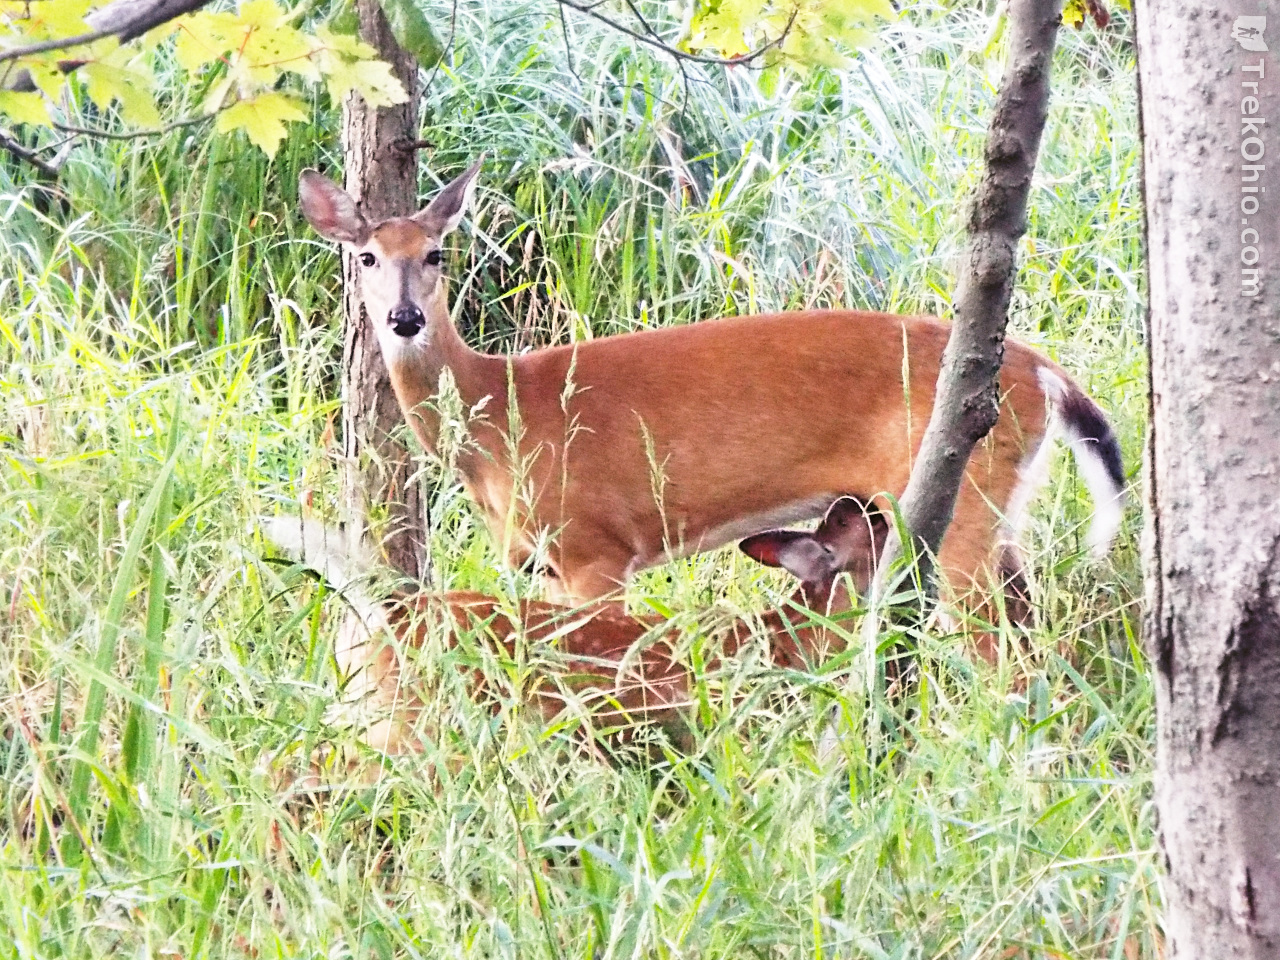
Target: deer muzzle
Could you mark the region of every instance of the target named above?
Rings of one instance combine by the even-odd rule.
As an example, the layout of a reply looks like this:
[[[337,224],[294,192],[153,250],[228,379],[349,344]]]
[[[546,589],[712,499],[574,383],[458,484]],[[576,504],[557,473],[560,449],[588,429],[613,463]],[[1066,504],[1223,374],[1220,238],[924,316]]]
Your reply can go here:
[[[397,307],[388,315],[388,322],[397,335],[406,339],[414,337],[420,332],[425,324],[425,318],[423,312],[416,305]]]

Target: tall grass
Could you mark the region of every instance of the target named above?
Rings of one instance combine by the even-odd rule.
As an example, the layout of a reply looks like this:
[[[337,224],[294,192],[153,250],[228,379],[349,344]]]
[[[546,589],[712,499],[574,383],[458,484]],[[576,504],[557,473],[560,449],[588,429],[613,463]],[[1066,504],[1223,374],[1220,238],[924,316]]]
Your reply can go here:
[[[1138,633],[1134,518],[1108,564],[1087,562],[1080,540],[1089,505],[1065,461],[1037,506],[1033,537],[1040,618],[1029,653],[1010,645],[999,670],[973,665],[952,637],[925,639],[919,688],[899,704],[864,704],[845,658],[809,675],[778,675],[751,658],[706,680],[692,750],[603,765],[563,729],[546,729],[509,702],[498,718],[467,700],[450,654],[429,650],[419,668],[440,678],[428,712],[443,733],[431,756],[394,762],[376,788],[338,792],[318,806],[287,803],[277,791],[277,769],[326,742],[354,746],[323,719],[337,692],[328,653],[340,604],[294,566],[267,561],[249,520],[310,497],[320,509],[337,503],[328,422],[336,409],[338,261],[295,214],[297,172],[337,161],[337,112],[318,100],[313,126],[293,132],[275,160],[197,129],[152,142],[83,143],[63,173],[67,210],[42,213],[20,167],[0,165],[0,770],[0,955],[230,957],[1155,957],[1160,944],[1150,805],[1152,696]],[[454,47],[423,99],[429,189],[488,152],[473,233],[450,255],[457,313],[471,343],[505,350],[746,311],[822,304],[943,313],[1000,62],[982,6],[917,2],[846,72],[764,82],[745,70],[678,69],[583,18],[562,26],[553,9],[517,0],[458,2]],[[1013,315],[1015,333],[1059,358],[1109,409],[1133,465],[1143,422],[1136,119],[1131,50],[1122,34],[1064,33]],[[773,604],[787,585],[726,552],[677,563],[640,577],[633,596],[681,617],[694,647],[720,617]],[[434,565],[444,586],[526,590],[505,573],[453,479],[434,476]],[[895,739],[867,742],[868,709],[894,712]],[[840,746],[831,758],[816,748],[834,705]],[[435,23],[451,22],[452,2],[424,3]],[[176,109],[200,95],[174,87]]]

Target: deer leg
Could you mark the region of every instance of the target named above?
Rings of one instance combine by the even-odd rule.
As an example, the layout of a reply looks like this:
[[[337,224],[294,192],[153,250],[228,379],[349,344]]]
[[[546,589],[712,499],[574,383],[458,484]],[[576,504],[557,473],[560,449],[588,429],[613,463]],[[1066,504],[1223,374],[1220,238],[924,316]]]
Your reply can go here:
[[[971,484],[966,482],[961,491],[954,519],[945,537],[939,557],[939,564],[946,581],[946,597],[949,603],[961,613],[994,625],[998,618],[990,600],[999,518]],[[977,654],[988,663],[995,664],[999,658],[999,645],[997,635],[974,624],[967,629]]]

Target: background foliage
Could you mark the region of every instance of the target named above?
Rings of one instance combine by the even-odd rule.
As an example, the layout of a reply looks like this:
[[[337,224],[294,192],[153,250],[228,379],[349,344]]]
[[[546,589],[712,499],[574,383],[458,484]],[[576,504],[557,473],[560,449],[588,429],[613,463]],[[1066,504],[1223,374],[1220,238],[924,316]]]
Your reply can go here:
[[[351,738],[322,721],[336,693],[327,654],[341,604],[288,564],[267,563],[248,522],[306,498],[322,513],[337,502],[332,433],[339,355],[338,257],[308,231],[295,210],[298,171],[338,168],[338,112],[323,84],[296,88],[301,113],[271,159],[244,139],[184,128],[153,139],[77,141],[53,194],[29,181],[31,169],[0,159],[0,791],[0,953],[9,956],[545,956],[1154,957],[1158,946],[1150,807],[1151,693],[1135,629],[1138,581],[1132,528],[1108,564],[1090,565],[1081,544],[1089,504],[1064,459],[1038,506],[1033,534],[1041,615],[1029,653],[1011,645],[999,671],[973,665],[954,637],[925,638],[921,688],[904,702],[867,704],[853,692],[851,661],[838,659],[814,676],[780,676],[750,658],[707,679],[695,750],[610,766],[510,706],[496,719],[465,698],[448,655],[429,650],[420,668],[444,678],[431,712],[455,771],[433,769],[436,756],[396,763],[379,786],[312,807],[281,801],[275,772],[319,744]],[[421,7],[450,52],[431,72],[423,104],[427,192],[487,151],[477,213],[449,256],[459,320],[470,343],[507,350],[746,310],[836,304],[908,312],[944,312],[963,218],[1001,60],[991,5],[915,2],[841,73],[817,67],[802,75],[670,62],[588,18],[520,0],[462,0]],[[1113,415],[1132,465],[1144,417],[1138,246],[1138,152],[1130,49],[1122,18],[1105,33],[1064,31],[1013,319],[1014,331],[1065,364]],[[645,574],[632,595],[699,628],[775,602],[790,585],[724,552]],[[432,476],[435,566],[443,586],[526,593],[531,585],[503,571],[453,478]],[[154,70],[156,96],[175,117],[198,111],[210,91],[162,56]],[[840,707],[838,756],[823,761],[815,747],[833,702]],[[71,98],[68,117],[85,124],[112,120],[92,99]],[[870,716],[896,716],[896,738],[867,741]],[[724,686],[751,694],[735,704],[709,694]]]

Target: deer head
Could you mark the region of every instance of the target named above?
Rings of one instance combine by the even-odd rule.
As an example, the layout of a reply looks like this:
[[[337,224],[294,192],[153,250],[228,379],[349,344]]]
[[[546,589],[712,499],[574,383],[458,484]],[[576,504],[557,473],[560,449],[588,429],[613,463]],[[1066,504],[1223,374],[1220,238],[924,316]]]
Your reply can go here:
[[[444,187],[426,207],[413,216],[368,223],[349,193],[312,169],[300,174],[299,193],[303,214],[321,236],[344,244],[355,253],[359,268],[361,297],[388,365],[408,350],[429,350],[447,327],[451,331],[445,286],[442,280],[442,240],[458,226],[471,201],[483,157],[457,178]]]
[[[833,596],[839,574],[848,572],[859,595],[865,595],[874,575],[878,559],[888,535],[888,522],[883,512],[866,506],[855,497],[843,497],[832,504],[819,526],[812,532],[788,530],[772,530],[746,538],[738,544],[744,553],[765,565],[784,568],[801,581],[796,597],[812,610],[839,609],[853,605],[847,595]]]

